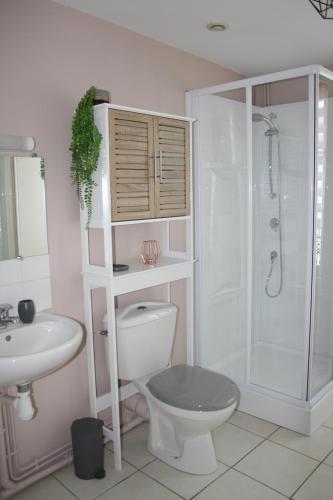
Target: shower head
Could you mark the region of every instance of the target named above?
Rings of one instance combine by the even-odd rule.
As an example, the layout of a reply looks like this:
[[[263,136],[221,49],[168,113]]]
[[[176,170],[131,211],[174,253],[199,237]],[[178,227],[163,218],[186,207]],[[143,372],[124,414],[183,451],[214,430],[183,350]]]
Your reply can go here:
[[[264,120],[265,120],[265,119],[264,115],[263,115],[259,113],[253,113],[252,116],[252,121],[255,122],[260,122]]]
[[[278,130],[272,120],[276,118],[276,115],[273,113],[270,114],[268,118],[264,115],[260,113],[253,113],[252,116],[252,121],[255,122],[259,122],[264,121],[270,128],[272,132],[277,132]]]

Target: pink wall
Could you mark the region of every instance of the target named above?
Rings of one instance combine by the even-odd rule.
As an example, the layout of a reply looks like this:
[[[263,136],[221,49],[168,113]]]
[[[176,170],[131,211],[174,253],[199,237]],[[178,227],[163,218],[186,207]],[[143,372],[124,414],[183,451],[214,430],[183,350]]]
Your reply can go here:
[[[0,0],[0,134],[30,135],[35,136],[38,154],[45,156],[48,221],[53,303],[53,310],[83,321],[83,301],[81,277],[81,258],[79,224],[79,205],[69,176],[70,158],[71,120],[76,104],[86,89],[92,85],[110,90],[113,103],[149,109],[167,113],[184,114],[184,90],[239,79],[241,76],[211,63],[98,19],[46,0]],[[56,373],[35,383],[34,392],[39,410],[38,417],[30,423],[18,423],[17,430],[23,462],[61,445],[69,439],[69,426],[72,419],[88,414],[88,397],[86,356],[84,351],[68,366]]]

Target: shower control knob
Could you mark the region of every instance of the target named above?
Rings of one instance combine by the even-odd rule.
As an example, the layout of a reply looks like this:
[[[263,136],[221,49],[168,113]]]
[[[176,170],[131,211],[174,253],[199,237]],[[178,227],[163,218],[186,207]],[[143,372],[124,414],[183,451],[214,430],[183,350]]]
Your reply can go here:
[[[271,218],[269,224],[271,229],[276,232],[278,231],[280,224],[280,222],[278,218]]]
[[[270,258],[271,256],[271,261],[274,262],[274,260],[278,257],[278,253],[274,250],[272,252],[271,250]]]

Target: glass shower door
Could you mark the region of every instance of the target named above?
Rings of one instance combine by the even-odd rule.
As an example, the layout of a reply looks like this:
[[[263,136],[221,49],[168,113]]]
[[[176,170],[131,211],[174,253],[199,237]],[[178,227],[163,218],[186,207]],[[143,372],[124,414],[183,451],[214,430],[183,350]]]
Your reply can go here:
[[[246,383],[247,313],[247,228],[248,206],[248,183],[246,157],[246,113],[245,88],[213,95],[204,95],[199,98],[198,112],[199,124],[199,148],[198,197],[200,205],[197,211],[199,232],[197,242],[200,259],[200,274],[198,291],[200,304],[199,364],[227,375],[240,384]]]
[[[332,262],[333,250],[333,225],[332,221],[333,199],[331,192],[333,185],[333,146],[330,138],[333,131],[333,82],[320,76],[317,82],[316,119],[316,165],[315,188],[315,215],[314,220],[315,224],[314,235],[314,272],[312,318],[312,334],[308,399],[310,399],[332,379],[333,361],[333,316],[332,312],[333,298],[333,266]]]

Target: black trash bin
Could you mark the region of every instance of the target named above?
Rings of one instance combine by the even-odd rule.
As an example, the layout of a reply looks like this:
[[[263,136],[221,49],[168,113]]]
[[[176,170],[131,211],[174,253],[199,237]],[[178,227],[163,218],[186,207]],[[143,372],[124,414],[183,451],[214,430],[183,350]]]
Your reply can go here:
[[[89,417],[86,417],[73,421],[71,428],[74,468],[76,476],[85,480],[94,478],[101,479],[105,477],[104,462],[103,437],[102,422],[101,420]]]

